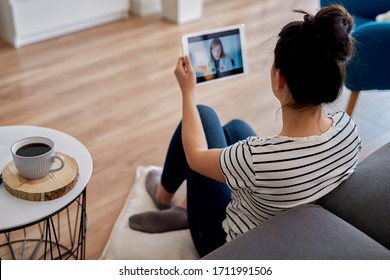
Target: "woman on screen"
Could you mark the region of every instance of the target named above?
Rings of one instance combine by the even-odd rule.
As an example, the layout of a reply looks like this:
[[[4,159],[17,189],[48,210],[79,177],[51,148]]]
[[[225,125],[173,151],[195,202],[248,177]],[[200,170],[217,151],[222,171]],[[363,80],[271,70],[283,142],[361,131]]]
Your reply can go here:
[[[223,45],[220,39],[219,38],[215,38],[211,41],[210,46],[210,59],[208,65],[209,74],[215,75],[216,77],[220,76],[222,72],[231,71],[234,67],[234,62],[232,58],[226,53],[225,53]]]
[[[283,121],[280,133],[274,136],[260,137],[243,120],[234,120],[222,126],[213,109],[195,104],[195,74],[188,56],[179,59],[175,70],[175,74],[181,90],[183,102],[182,120],[171,139],[162,173],[155,171],[149,173],[146,180],[146,188],[160,211],[142,213],[130,217],[130,226],[134,229],[147,232],[161,232],[189,227],[194,244],[199,254],[203,256],[288,209],[303,204],[312,203],[335,189],[355,171],[361,143],[355,124],[345,112],[337,112],[327,115],[322,115],[322,106],[337,99],[342,87],[346,62],[352,56],[353,44],[351,33],[354,19],[342,6],[330,6],[320,9],[316,15],[304,14],[303,20],[289,23],[279,32],[274,54],[274,62],[270,72],[272,91],[279,102]],[[171,201],[176,191],[185,179],[187,186],[187,200],[171,207]]]

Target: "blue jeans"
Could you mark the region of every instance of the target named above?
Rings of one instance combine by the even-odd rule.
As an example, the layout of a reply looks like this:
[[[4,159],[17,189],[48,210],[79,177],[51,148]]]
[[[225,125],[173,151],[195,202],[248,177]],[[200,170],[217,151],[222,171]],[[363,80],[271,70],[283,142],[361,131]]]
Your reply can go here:
[[[186,180],[187,186],[187,210],[189,227],[194,244],[201,257],[207,254],[225,243],[226,235],[222,227],[222,222],[226,216],[226,208],[231,199],[231,192],[227,185],[204,176],[192,170],[188,166],[183,148],[181,134],[181,122],[173,135],[168,150],[164,165],[161,182],[164,187],[168,192],[173,193],[177,190],[184,180]],[[231,121],[224,126],[222,126],[217,115],[214,110],[209,107],[202,105],[198,105],[198,108],[209,148],[223,148],[256,134],[248,124],[241,120],[236,119]]]

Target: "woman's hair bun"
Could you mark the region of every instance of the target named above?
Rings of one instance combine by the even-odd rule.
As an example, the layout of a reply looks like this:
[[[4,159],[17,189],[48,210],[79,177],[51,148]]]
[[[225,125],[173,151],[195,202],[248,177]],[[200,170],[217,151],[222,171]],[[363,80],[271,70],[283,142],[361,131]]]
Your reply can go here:
[[[337,5],[321,8],[314,16],[301,10],[296,11],[304,14],[303,20],[290,22],[282,28],[279,34],[279,38],[274,51],[275,58],[274,63],[275,68],[280,70],[285,77],[291,93],[296,104],[302,106],[310,104],[317,105],[332,102],[337,99],[343,83],[346,63],[353,53],[353,40],[351,34],[354,23],[352,16],[348,13],[344,7]]]
[[[331,5],[333,6],[324,7],[314,16],[306,12],[299,10],[297,11],[305,14],[302,24],[302,31],[306,36],[310,37],[315,45],[319,50],[321,49],[328,54],[338,62],[343,62],[349,59],[352,54],[353,48],[353,40],[351,36],[351,32],[354,25],[354,21],[352,17],[345,8],[339,5]]]

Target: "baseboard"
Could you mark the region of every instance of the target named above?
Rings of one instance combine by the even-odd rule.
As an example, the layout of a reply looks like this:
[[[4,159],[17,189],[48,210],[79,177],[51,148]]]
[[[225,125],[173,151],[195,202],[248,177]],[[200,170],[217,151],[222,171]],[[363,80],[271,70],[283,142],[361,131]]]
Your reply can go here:
[[[64,35],[100,25],[129,17],[127,12],[119,12],[117,13],[111,14],[87,20],[70,25],[65,26],[60,28],[56,28],[52,30],[48,30],[44,32],[21,37],[14,37],[12,44],[15,48],[23,47],[22,46],[34,43],[41,41],[50,39]]]

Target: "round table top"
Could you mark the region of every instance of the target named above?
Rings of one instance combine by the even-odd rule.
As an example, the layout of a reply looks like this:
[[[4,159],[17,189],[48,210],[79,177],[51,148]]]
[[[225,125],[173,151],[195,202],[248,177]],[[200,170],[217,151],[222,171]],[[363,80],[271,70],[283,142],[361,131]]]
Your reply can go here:
[[[48,128],[33,126],[0,126],[0,173],[12,159],[10,148],[13,143],[18,140],[26,137],[35,136],[42,136],[47,137],[53,140],[55,144],[55,150],[66,154],[74,158],[77,162],[79,166],[79,178],[72,190],[62,197],[48,201],[29,201],[14,197],[6,190],[3,184],[0,185],[0,232],[6,232],[26,226],[42,220],[54,214],[74,201],[85,189],[91,177],[93,166],[91,155],[84,145],[75,138],[63,132]]]

